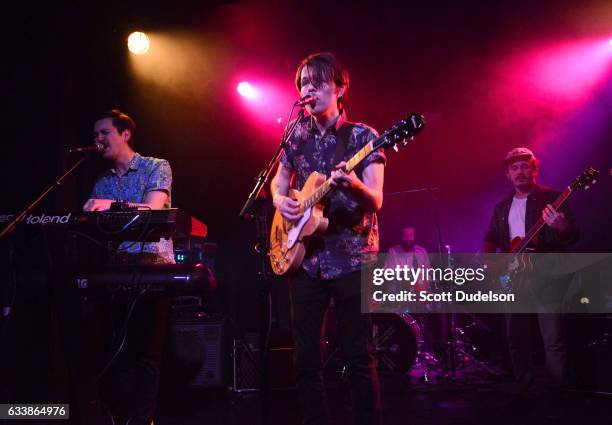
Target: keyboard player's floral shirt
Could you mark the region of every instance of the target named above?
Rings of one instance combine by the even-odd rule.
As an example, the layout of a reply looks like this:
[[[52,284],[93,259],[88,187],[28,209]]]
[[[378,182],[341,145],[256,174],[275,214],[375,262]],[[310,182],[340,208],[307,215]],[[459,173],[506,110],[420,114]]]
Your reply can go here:
[[[136,203],[144,203],[147,194],[152,191],[162,191],[168,194],[168,200],[164,207],[170,208],[171,200],[172,171],[168,161],[151,157],[144,157],[136,153],[129,165],[127,173],[121,176],[114,169],[110,169],[103,173],[95,182],[91,198],[106,199]],[[119,245],[114,261],[121,263],[175,263],[172,239],[160,239],[160,242],[123,242]]]

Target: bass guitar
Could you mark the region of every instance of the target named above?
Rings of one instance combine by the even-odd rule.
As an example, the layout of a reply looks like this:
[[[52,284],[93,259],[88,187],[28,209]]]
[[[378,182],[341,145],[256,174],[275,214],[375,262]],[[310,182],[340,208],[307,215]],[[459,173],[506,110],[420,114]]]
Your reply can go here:
[[[532,270],[534,265],[532,254],[534,249],[529,246],[546,223],[541,216],[536,223],[532,226],[523,238],[519,237],[515,237],[511,242],[507,254],[514,254],[507,271],[499,279],[504,290],[508,292],[512,291],[513,287],[512,283],[517,275],[526,271]],[[580,189],[588,190],[592,185],[596,183],[599,172],[590,166],[570,184],[564,190],[551,205],[557,212],[573,191]]]

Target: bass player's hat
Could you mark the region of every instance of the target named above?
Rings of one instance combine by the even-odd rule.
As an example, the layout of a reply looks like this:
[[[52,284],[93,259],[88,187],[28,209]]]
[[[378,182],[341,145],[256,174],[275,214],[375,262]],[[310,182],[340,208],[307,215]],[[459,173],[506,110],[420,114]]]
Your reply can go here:
[[[504,160],[504,167],[506,167],[512,163],[518,161],[528,161],[532,159],[537,160],[537,159],[531,150],[525,147],[516,147],[509,151],[506,156]]]

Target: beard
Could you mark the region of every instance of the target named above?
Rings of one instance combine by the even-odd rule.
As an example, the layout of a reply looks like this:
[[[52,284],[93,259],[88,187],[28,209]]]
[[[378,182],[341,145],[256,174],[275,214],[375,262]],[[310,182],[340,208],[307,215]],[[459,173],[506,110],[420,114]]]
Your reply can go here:
[[[409,251],[413,250],[415,245],[415,242],[413,241],[406,241],[408,242],[402,241],[401,244],[404,250]]]
[[[516,178],[514,182],[514,186],[519,189],[525,191],[529,190],[534,187],[535,183],[534,181],[527,178],[520,179]]]

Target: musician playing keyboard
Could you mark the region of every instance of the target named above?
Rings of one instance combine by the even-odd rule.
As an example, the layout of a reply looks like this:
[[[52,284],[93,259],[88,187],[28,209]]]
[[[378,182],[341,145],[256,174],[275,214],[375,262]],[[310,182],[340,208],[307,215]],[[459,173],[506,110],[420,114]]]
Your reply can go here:
[[[154,418],[159,382],[159,370],[169,306],[169,298],[146,294],[138,300],[129,322],[128,343],[101,381],[100,391],[103,401],[110,409],[116,423],[128,423],[132,425],[150,425]],[[90,199],[83,206],[84,211],[104,211],[110,208],[112,202],[121,201],[132,207],[151,209],[171,208],[171,195],[172,173],[168,160],[142,156],[133,150],[134,133],[136,128],[134,121],[124,112],[115,109],[100,114],[94,125],[94,142],[104,146],[101,155],[111,165],[95,182]],[[123,242],[113,248],[114,254],[109,257],[110,264],[175,264],[172,240],[163,238],[156,242]],[[126,297],[118,297],[110,307],[114,312],[123,310],[132,301]],[[125,317],[117,317],[119,323]]]
[[[102,145],[104,149],[101,153],[102,157],[110,162],[110,167],[96,180],[90,198],[83,206],[84,211],[103,211],[110,209],[112,201],[126,201],[129,206],[150,209],[171,208],[171,195],[172,173],[168,160],[142,156],[133,150],[133,138],[135,130],[135,123],[128,115],[116,109],[101,114],[94,126],[94,142]],[[137,242],[124,242],[118,247],[115,262],[128,263],[175,263],[172,240],[163,238],[158,242],[143,243]]]

